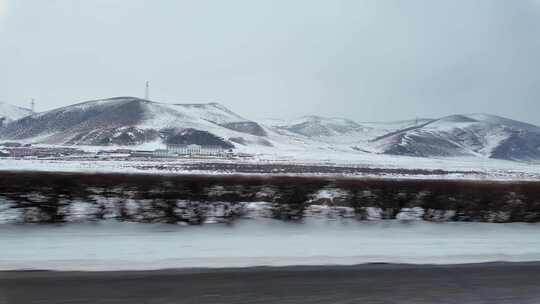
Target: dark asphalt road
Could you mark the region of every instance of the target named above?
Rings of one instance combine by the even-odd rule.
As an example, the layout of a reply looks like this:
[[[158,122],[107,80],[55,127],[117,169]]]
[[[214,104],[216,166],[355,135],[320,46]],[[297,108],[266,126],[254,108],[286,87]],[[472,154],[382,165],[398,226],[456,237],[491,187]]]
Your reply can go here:
[[[440,304],[449,303],[463,304],[470,303],[513,303],[540,303],[540,263],[492,263],[484,264],[444,266],[380,265],[264,268],[209,270],[174,270],[119,272],[0,272],[0,304],[31,303],[49,303],[53,304],[68,303],[198,303],[372,303],[436,303]]]

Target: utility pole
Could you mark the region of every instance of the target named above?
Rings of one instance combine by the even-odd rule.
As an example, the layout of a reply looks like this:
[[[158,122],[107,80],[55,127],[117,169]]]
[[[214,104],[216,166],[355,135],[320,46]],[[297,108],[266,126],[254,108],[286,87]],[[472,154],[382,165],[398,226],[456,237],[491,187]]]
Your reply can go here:
[[[146,81],[145,90],[145,99],[148,100],[149,100],[150,96],[149,95],[150,92],[149,91],[150,87],[149,89],[149,81]]]

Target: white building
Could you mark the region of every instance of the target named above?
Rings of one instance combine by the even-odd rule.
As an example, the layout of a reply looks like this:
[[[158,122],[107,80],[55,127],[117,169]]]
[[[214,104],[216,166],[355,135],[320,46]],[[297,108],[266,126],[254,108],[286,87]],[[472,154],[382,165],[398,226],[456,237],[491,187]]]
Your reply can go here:
[[[203,146],[194,144],[186,145],[176,145],[172,144],[167,146],[167,151],[170,153],[175,153],[179,155],[221,155],[226,151],[222,147],[218,146]]]

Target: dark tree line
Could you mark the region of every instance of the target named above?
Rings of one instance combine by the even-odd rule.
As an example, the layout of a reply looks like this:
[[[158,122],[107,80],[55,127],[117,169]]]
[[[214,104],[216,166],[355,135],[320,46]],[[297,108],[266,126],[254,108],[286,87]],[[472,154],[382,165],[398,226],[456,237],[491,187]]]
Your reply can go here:
[[[431,180],[331,179],[314,177],[210,176],[182,176],[111,174],[44,173],[0,173],[0,204],[9,204],[10,208],[21,210],[27,221],[54,222],[64,222],[69,215],[67,211],[76,201],[92,205],[91,217],[97,220],[113,216],[119,220],[155,222],[200,224],[204,222],[212,208],[222,208],[226,216],[232,219],[242,214],[238,207],[241,202],[265,201],[272,204],[272,217],[288,221],[301,219],[307,206],[311,204],[322,204],[353,207],[359,218],[365,217],[366,207],[375,207],[383,210],[382,218],[392,219],[404,208],[420,207],[431,212],[424,215],[427,221],[433,213],[451,210],[455,213],[450,220],[461,221],[515,222],[540,222],[540,182],[435,181]],[[338,189],[345,194],[329,200],[313,200],[313,194],[322,189]]]

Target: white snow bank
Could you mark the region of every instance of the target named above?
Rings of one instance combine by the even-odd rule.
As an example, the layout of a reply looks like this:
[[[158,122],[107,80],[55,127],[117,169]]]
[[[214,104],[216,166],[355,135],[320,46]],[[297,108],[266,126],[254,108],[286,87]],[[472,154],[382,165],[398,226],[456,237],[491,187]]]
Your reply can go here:
[[[21,269],[90,270],[118,270],[196,267],[242,267],[260,265],[274,265],[352,264],[372,262],[418,263],[460,263],[502,261],[531,261],[540,260],[540,224],[432,223],[417,221],[408,222],[392,221],[362,222],[344,219],[334,221],[310,219],[301,224],[269,220],[242,220],[230,225],[221,224],[183,227],[174,225],[152,224],[107,223],[73,224],[62,226],[22,225],[1,225],[0,230],[0,270]]]

